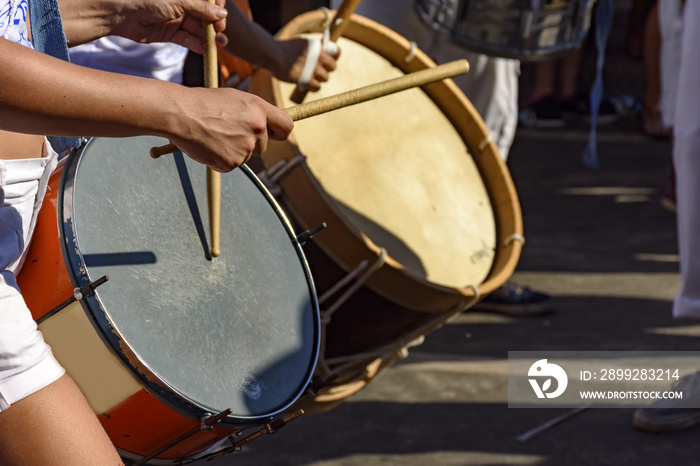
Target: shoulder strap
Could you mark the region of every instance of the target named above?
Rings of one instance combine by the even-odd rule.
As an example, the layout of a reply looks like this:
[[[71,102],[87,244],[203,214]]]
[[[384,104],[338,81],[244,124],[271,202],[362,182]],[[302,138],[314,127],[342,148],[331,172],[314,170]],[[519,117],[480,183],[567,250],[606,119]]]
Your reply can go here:
[[[32,42],[35,49],[41,52],[69,62],[67,42],[61,19],[60,11],[56,0],[29,0],[29,14]],[[61,153],[66,149],[79,146],[80,139],[73,138],[50,136],[48,138],[56,152]]]
[[[41,52],[69,62],[69,57],[66,39],[62,24],[60,11],[56,0],[29,0],[29,13],[32,41],[35,49]]]

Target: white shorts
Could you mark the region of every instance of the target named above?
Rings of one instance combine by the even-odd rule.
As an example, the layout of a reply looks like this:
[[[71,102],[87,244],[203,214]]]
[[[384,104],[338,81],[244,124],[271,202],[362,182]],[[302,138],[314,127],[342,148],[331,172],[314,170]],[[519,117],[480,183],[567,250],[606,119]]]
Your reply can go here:
[[[50,348],[44,341],[21,295],[14,275],[20,269],[28,248],[49,177],[56,165],[56,154],[46,141],[46,157],[36,159],[0,160],[0,411],[7,409],[10,405],[41,389],[58,379],[65,371],[55,359]]]

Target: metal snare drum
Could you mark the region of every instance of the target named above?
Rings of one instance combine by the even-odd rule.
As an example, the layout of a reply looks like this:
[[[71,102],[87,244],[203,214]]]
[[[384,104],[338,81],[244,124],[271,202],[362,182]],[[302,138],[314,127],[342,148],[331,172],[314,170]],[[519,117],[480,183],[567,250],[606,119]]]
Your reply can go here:
[[[68,160],[62,170],[54,174],[37,225],[33,242],[17,281],[43,334],[59,361],[78,384],[123,458],[142,460],[177,440],[175,445],[156,455],[155,462],[180,464],[185,459],[197,458],[230,434],[265,424],[282,413],[306,391],[318,358],[320,323],[315,290],[303,252],[284,214],[252,172],[244,166],[222,177],[221,256],[211,260],[207,248],[208,213],[205,167],[178,153],[155,161],[148,156],[150,148],[168,142],[160,137],[138,137],[121,139],[95,138]],[[78,302],[55,312],[56,306],[71,296],[74,287],[81,287],[104,276],[110,279]],[[231,409],[213,429],[200,428],[206,419]],[[179,442],[182,436],[193,430],[198,432]]]
[[[595,0],[416,0],[415,8],[419,15],[427,24],[449,36],[455,43],[468,49],[487,55],[531,61],[553,58],[581,45],[590,25],[591,10]]]

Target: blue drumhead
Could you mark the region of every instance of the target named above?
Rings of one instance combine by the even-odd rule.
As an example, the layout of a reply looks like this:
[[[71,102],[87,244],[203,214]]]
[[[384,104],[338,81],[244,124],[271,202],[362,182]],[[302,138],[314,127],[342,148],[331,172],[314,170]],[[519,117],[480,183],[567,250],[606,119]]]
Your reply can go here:
[[[168,142],[151,136],[120,139],[93,139],[67,163],[63,181],[63,230],[66,255],[77,286],[106,275],[110,278],[83,304],[104,340],[153,394],[178,411],[193,418],[231,408],[232,412],[223,425],[240,426],[277,414],[291,405],[306,390],[317,360],[320,337],[318,308],[313,284],[303,253],[283,213],[250,170],[243,167],[221,176],[221,257],[209,258],[210,235],[205,167],[178,153],[152,160],[148,150]]]

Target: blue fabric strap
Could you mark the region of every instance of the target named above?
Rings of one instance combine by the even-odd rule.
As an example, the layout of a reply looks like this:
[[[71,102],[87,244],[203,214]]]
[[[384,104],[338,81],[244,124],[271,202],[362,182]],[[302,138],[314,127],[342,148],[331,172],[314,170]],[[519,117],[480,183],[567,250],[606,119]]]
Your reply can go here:
[[[32,39],[32,42],[35,49],[41,52],[69,62],[69,57],[66,38],[64,32],[59,8],[56,0],[29,0],[29,15]],[[80,139],[72,137],[65,137],[49,136],[48,138],[56,152],[60,153],[69,148],[74,147],[79,147]]]
[[[56,0],[29,0],[29,12],[32,40],[35,49],[41,52],[69,62],[69,57],[66,39],[62,24],[60,11]]]
[[[598,0],[597,5],[595,31],[595,40],[597,52],[596,69],[595,79],[590,93],[591,125],[589,138],[589,142],[583,153],[583,161],[586,166],[595,170],[599,170],[600,168],[597,152],[596,127],[601,102],[603,94],[602,73],[605,55],[605,51],[607,42],[613,22],[614,11],[612,0]]]

